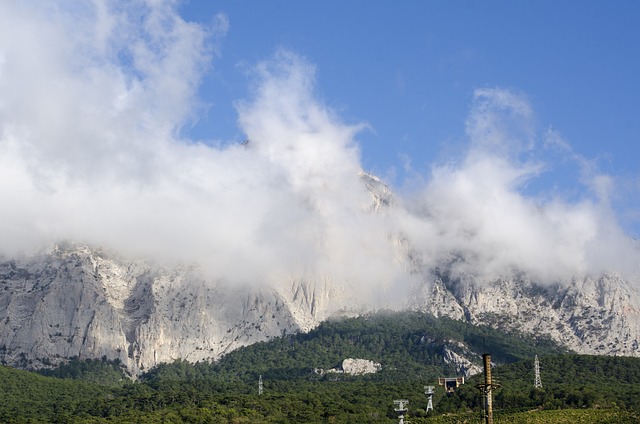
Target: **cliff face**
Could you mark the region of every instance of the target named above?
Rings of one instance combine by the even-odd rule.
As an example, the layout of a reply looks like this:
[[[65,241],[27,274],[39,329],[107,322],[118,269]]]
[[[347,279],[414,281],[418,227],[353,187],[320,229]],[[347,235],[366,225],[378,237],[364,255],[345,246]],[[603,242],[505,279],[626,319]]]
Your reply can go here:
[[[338,314],[355,314],[365,311],[367,306],[357,292],[322,277],[293,278],[278,287],[250,287],[230,286],[206,279],[195,268],[183,267],[165,269],[120,257],[112,253],[75,245],[55,248],[40,256],[0,262],[0,359],[9,365],[35,368],[55,364],[72,357],[120,359],[134,375],[159,363],[181,358],[191,361],[214,360],[233,349],[284,334],[309,330],[328,317]],[[475,284],[472,279],[451,279],[443,274],[420,280],[409,297],[406,307],[434,314],[552,338],[579,353],[640,356],[640,294],[634,285],[613,274],[574,280],[569,286],[540,286],[521,276],[508,279],[502,278],[486,284]]]
[[[546,336],[579,353],[594,354],[636,356],[640,355],[639,343],[640,337],[640,293],[637,286],[614,274],[606,274],[576,279],[568,285],[545,286],[536,284],[523,277],[515,277],[511,279],[497,279],[489,284],[477,285],[472,282],[436,277],[432,285],[423,287],[413,304],[416,308],[439,316],[443,315],[480,324],[541,336]]]
[[[89,358],[119,358],[134,374],[160,363],[180,358],[192,361],[215,359],[235,348],[287,333],[308,330],[327,317],[332,299],[337,293],[312,281],[293,281],[282,290],[245,287],[231,287],[207,280],[195,269],[185,267],[168,270],[153,267],[141,262],[133,262],[105,252],[81,246],[57,247],[50,252],[34,258],[8,261],[0,264],[0,358],[9,365],[36,367],[58,363],[72,357]]]

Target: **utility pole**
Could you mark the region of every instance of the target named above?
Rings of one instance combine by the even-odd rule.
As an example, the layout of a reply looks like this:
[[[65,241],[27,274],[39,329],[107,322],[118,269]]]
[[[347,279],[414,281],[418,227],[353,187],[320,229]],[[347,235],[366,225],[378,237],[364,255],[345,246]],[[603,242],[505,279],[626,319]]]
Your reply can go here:
[[[493,424],[492,397],[492,391],[501,386],[498,384],[493,382],[491,372],[491,354],[483,354],[484,374],[484,382],[475,386],[482,391],[484,398],[484,415],[486,424]]]

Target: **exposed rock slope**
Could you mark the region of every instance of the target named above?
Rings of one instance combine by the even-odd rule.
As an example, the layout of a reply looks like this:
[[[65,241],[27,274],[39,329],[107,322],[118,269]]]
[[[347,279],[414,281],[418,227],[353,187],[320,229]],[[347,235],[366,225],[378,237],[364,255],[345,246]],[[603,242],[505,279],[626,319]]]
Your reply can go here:
[[[309,330],[328,317],[337,314],[362,312],[364,306],[348,296],[345,289],[327,279],[292,279],[280,288],[231,287],[206,280],[193,268],[183,267],[167,270],[83,246],[67,245],[36,257],[0,262],[0,358],[7,364],[29,367],[38,367],[57,363],[71,357],[120,359],[134,374],[160,363],[180,358],[192,361],[214,359],[238,347],[287,333]],[[472,279],[457,281],[437,273],[433,279],[426,279],[416,287],[407,307],[439,315],[550,337],[577,352],[616,355],[640,355],[640,295],[634,286],[615,275],[609,274],[574,281],[568,286],[538,286],[524,278],[499,279],[490,284],[476,285]]]
[[[3,362],[13,365],[35,367],[57,363],[71,357],[120,359],[134,373],[177,358],[193,361],[212,359],[238,347],[287,333],[308,330],[335,311],[341,300],[349,300],[338,290],[333,290],[327,280],[320,284],[315,281],[293,280],[281,290],[246,287],[231,287],[207,280],[195,269],[185,267],[167,270],[124,259],[110,253],[81,246],[55,247],[51,252],[37,257],[0,263],[0,356]]]
[[[535,335],[546,336],[579,353],[613,355],[640,356],[640,292],[635,285],[614,274],[606,273],[599,276],[576,279],[567,285],[542,286],[536,284],[521,276],[509,279],[501,278],[487,284],[477,285],[471,280],[452,280],[443,276],[436,276],[432,285],[423,286],[414,298],[413,307],[438,316],[443,316]]]

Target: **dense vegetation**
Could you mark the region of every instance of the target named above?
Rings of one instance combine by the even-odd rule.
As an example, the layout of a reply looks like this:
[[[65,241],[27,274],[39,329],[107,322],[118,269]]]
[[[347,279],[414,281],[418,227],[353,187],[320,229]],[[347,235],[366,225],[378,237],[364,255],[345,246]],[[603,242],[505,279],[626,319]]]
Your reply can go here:
[[[13,423],[69,422],[74,423],[182,423],[397,423],[392,400],[402,398],[409,399],[409,416],[412,423],[481,422],[481,396],[476,388],[481,376],[471,378],[451,396],[438,388],[434,397],[435,411],[427,413],[423,385],[435,385],[437,376],[455,376],[455,367],[443,361],[443,350],[450,349],[479,360],[479,352],[490,352],[497,365],[492,372],[502,385],[494,395],[495,422],[539,423],[544,422],[638,422],[640,418],[640,359],[575,355],[567,354],[548,340],[537,340],[517,335],[506,335],[492,329],[415,313],[377,315],[326,322],[310,333],[293,335],[239,349],[214,364],[191,364],[181,361],[159,366],[134,381],[125,378],[120,364],[106,360],[75,361],[54,370],[40,371],[44,375],[0,367],[0,422]],[[380,373],[358,376],[313,371],[339,367],[342,360],[349,357],[368,359],[384,364]],[[540,354],[543,390],[533,389],[533,357]],[[259,375],[263,380],[263,395],[257,393]]]
[[[310,369],[317,368],[329,369],[340,365],[342,360],[349,357],[368,359],[384,364],[383,372],[375,377],[397,380],[410,376],[432,380],[443,374],[456,374],[455,366],[445,363],[443,356],[444,348],[460,352],[460,341],[475,353],[475,359],[480,363],[480,354],[490,349],[494,362],[507,363],[531,357],[537,352],[562,353],[566,351],[548,339],[536,339],[522,335],[508,335],[486,326],[474,326],[464,322],[417,313],[405,312],[372,315],[349,319],[327,321],[311,332],[277,339],[267,342],[259,343],[240,349],[225,357],[217,364],[216,369],[221,372],[232,372],[252,381],[256,380],[258,374],[279,379],[297,378],[308,374]]]

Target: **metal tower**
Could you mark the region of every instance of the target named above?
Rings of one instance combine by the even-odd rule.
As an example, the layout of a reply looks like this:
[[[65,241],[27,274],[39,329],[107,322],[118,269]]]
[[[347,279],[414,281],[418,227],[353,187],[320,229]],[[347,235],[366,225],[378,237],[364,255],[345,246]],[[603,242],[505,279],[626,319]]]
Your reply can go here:
[[[535,371],[535,375],[534,388],[538,389],[542,389],[543,388],[540,375],[540,367],[538,357],[539,356],[535,355],[534,366]]]
[[[262,377],[260,374],[259,378],[258,387],[258,395],[262,395],[263,393],[263,384]]]
[[[408,411],[408,407],[405,405],[408,405],[409,401],[405,399],[401,399],[403,400],[394,400],[394,404],[396,405],[395,412],[398,413],[399,423],[400,424],[405,424],[404,418],[404,414]]]
[[[434,393],[434,386],[424,386],[425,392],[428,398],[428,402],[427,406],[426,411],[433,411],[433,407],[432,400]]]

